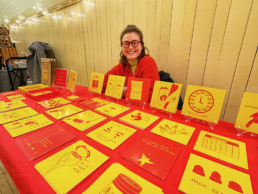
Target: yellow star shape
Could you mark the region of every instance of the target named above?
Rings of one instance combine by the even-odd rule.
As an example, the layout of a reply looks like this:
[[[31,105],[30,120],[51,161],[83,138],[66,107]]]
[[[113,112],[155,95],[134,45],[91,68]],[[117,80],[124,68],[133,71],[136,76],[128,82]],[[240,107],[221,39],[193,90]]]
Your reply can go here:
[[[147,158],[143,152],[142,157],[141,159],[137,159],[138,161],[142,161],[141,162],[140,166],[144,165],[145,163],[154,164],[154,163],[150,161],[150,158]]]

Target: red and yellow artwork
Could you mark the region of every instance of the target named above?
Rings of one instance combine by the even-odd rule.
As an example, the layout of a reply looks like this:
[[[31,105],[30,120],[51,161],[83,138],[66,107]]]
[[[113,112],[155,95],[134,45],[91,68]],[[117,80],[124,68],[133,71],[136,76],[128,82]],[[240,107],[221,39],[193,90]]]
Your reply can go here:
[[[113,97],[114,98],[121,99],[122,97],[123,90],[124,86],[124,84],[126,77],[122,76],[110,75],[109,76],[106,89],[105,94],[107,96]]]
[[[95,92],[96,93],[101,94],[104,80],[104,74],[101,73],[91,72],[91,75],[89,83],[89,91]]]
[[[76,72],[72,70],[70,70],[69,81],[68,79],[67,89],[73,92],[74,92],[76,81],[77,76],[77,72]]]
[[[0,112],[4,112],[20,108],[28,106],[26,104],[21,101],[15,100],[16,101],[8,102],[0,101]]]
[[[48,100],[47,100],[40,102],[37,103],[44,107],[48,109],[52,108],[66,104],[70,103],[71,101],[65,99],[60,97],[56,98]]]

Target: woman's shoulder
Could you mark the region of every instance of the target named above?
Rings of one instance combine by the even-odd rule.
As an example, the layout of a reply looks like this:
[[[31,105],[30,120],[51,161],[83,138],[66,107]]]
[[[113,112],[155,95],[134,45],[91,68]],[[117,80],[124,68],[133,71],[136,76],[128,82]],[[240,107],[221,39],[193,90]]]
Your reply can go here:
[[[156,64],[155,60],[151,57],[151,56],[147,55],[143,57],[140,62],[145,63],[152,63]]]

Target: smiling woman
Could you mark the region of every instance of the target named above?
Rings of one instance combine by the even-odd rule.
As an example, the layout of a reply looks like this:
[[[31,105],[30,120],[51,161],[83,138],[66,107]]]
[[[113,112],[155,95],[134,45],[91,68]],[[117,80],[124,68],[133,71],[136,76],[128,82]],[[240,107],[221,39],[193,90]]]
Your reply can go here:
[[[153,58],[146,54],[146,50],[148,50],[144,45],[143,39],[143,35],[139,28],[134,25],[128,25],[122,32],[120,38],[121,46],[120,59],[119,64],[114,67],[109,71],[105,75],[103,88],[103,92],[105,91],[109,75],[117,75],[126,77],[124,89],[124,94],[126,93],[128,78],[131,77],[150,79],[151,80],[149,97],[148,101],[150,102],[155,80],[161,80],[158,73],[158,69],[156,63]]]

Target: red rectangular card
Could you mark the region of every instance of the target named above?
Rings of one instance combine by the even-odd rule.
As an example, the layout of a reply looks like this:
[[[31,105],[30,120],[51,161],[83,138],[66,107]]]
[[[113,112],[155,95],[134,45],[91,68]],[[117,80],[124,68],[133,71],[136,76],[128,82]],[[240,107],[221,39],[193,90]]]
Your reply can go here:
[[[110,103],[109,101],[103,100],[101,99],[95,100],[93,100],[97,98],[91,98],[93,99],[88,99],[81,102],[79,102],[79,104],[87,107],[91,109],[95,109],[96,108]]]
[[[54,85],[64,87],[66,86],[68,71],[67,69],[58,69],[58,67],[55,71],[55,76]]]
[[[29,134],[17,139],[16,142],[25,153],[29,160],[33,160],[50,151],[76,138],[76,136],[70,133],[61,127],[57,125],[55,125],[44,129],[35,133]]]
[[[148,99],[150,84],[151,79],[147,79],[139,78],[129,77],[128,80],[127,88],[126,99],[133,102],[142,103],[147,103]]]
[[[172,145],[171,143],[162,141],[155,138],[149,136],[145,136],[137,140],[135,144],[134,144],[121,155],[124,158],[154,175],[164,180],[166,177],[177,157],[180,152],[180,149]]]

